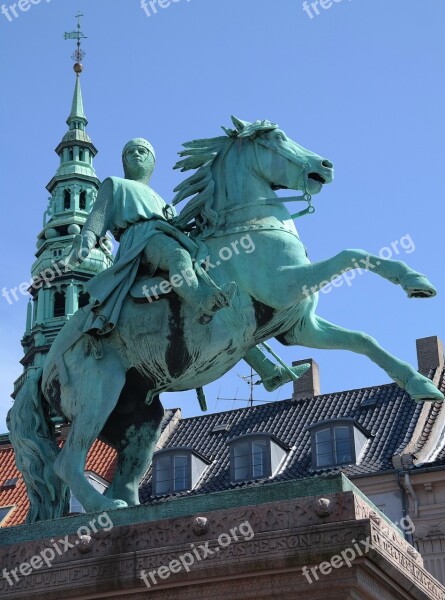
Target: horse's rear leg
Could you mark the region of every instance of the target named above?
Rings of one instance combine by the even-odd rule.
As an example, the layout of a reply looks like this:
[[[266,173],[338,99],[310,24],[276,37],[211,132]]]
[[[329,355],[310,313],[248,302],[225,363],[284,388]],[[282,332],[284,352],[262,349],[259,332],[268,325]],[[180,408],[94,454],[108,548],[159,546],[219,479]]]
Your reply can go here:
[[[372,337],[364,333],[343,328],[331,323],[312,313],[304,322],[303,326],[295,328],[279,339],[286,344],[295,344],[308,347],[324,349],[339,349],[352,351],[366,356],[383,369],[399,386],[403,388],[417,401],[443,401],[444,397],[431,381],[417,372],[411,365],[395,357],[382,348]]]
[[[83,356],[71,357],[78,367],[70,366],[70,383],[61,390],[62,405],[69,407],[74,416],[67,439],[54,465],[54,469],[58,476],[67,483],[75,497],[87,511],[100,511],[127,506],[124,501],[105,498],[88,483],[84,475],[86,459],[89,450],[101,431],[105,423],[115,406],[125,382],[125,371],[118,358],[114,353],[108,349],[100,360]]]
[[[129,505],[139,505],[139,496],[138,492],[139,484],[149,465],[159,437],[164,410],[158,396],[153,401],[150,405],[145,404],[146,390],[141,393],[135,386],[134,377],[129,376],[120,398],[118,405],[108,420],[100,436],[105,441],[115,447],[118,453],[118,461],[112,484],[106,492],[106,496],[123,500]],[[125,410],[133,406],[131,411]]]

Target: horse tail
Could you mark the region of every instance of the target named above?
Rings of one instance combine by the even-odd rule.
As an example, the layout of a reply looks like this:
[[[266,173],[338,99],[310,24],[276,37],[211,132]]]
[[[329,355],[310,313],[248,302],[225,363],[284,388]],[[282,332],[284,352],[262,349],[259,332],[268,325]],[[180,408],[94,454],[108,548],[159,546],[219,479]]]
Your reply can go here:
[[[43,395],[41,391],[41,381],[43,368],[29,370],[23,385],[18,392],[13,406],[7,415],[7,425],[10,432],[10,439],[15,451],[15,458],[17,467],[22,474],[26,485],[30,506],[26,522],[31,523],[38,521],[59,518],[69,510],[69,488],[56,474],[53,468],[54,463],[60,451],[55,438],[55,429],[48,412],[44,407]]]

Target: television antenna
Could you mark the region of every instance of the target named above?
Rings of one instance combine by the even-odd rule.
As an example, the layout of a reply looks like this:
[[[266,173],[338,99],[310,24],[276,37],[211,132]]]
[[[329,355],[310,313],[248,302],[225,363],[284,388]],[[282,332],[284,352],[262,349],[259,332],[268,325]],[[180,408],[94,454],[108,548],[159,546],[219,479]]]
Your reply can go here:
[[[218,396],[217,400],[227,401],[231,401],[233,402],[238,401],[243,402],[247,402],[249,407],[253,406],[255,402],[259,403],[263,403],[274,402],[269,400],[256,400],[254,397],[254,386],[261,384],[261,380],[251,367],[249,375],[242,375],[237,372],[237,376],[249,385],[250,392],[249,394],[249,398],[237,398],[237,393],[234,398],[226,398]]]

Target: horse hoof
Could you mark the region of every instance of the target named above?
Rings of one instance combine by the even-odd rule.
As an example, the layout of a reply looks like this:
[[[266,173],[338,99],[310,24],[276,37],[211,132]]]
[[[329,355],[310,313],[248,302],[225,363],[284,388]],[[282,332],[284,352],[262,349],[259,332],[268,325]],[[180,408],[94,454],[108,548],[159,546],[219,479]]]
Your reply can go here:
[[[128,507],[128,503],[123,500],[117,499],[110,500],[112,499],[109,500],[109,505],[106,510],[110,510],[126,508]]]
[[[423,274],[413,272],[408,274],[400,280],[400,284],[407,294],[409,298],[428,298],[433,297],[437,294],[437,290],[435,288]]]
[[[417,373],[414,377],[409,380],[405,388],[408,394],[417,402],[443,402],[445,399],[444,395],[440,391],[433,383],[431,380]]]

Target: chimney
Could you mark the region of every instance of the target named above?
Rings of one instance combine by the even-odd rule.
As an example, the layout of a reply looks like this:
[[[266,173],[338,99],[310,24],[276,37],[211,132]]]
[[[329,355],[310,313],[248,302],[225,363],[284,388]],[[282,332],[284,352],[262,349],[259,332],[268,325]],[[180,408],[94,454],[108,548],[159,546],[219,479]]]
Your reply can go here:
[[[320,394],[319,365],[312,359],[306,359],[304,360],[295,361],[291,364],[294,366],[300,365],[304,363],[310,363],[311,367],[296,381],[293,382],[294,389],[292,399],[299,400],[310,398]]]
[[[418,367],[419,373],[426,375],[431,368],[439,367],[443,368],[444,364],[444,347],[442,341],[436,336],[432,336],[424,338],[418,339],[416,341]]]

